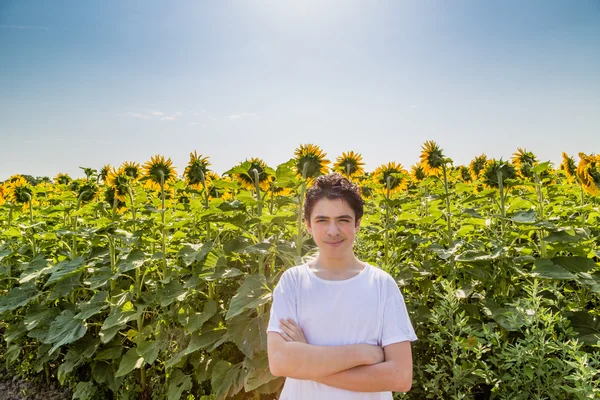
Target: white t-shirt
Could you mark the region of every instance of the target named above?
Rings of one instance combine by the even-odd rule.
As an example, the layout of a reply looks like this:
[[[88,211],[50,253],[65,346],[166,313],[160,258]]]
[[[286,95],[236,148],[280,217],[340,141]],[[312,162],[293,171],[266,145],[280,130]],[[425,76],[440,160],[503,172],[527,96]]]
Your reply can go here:
[[[291,318],[299,324],[309,344],[324,346],[344,345],[364,343],[383,347],[393,343],[418,340],[408,316],[403,297],[394,279],[387,273],[379,268],[368,265],[357,275],[349,279],[339,281],[322,279],[315,275],[307,263],[289,269],[284,272],[274,291],[268,331],[283,332],[279,327],[281,319]],[[355,400],[389,400],[393,398],[391,392],[380,392],[372,393],[347,391],[312,381],[287,378],[279,400]]]

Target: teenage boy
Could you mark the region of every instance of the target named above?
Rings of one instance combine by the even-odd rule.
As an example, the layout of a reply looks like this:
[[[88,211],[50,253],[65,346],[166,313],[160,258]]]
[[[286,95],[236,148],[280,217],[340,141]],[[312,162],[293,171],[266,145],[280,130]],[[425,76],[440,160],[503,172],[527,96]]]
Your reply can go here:
[[[358,187],[336,173],[319,177],[306,193],[304,213],[307,228],[320,251],[314,260],[284,271],[274,291],[268,331],[268,354],[270,370],[273,375],[287,377],[280,400],[344,400],[349,399],[392,400],[392,391],[403,392],[410,390],[412,379],[412,359],[410,342],[417,339],[407,313],[404,300],[394,279],[387,273],[358,259],[354,254],[353,245],[363,214],[363,202]]]

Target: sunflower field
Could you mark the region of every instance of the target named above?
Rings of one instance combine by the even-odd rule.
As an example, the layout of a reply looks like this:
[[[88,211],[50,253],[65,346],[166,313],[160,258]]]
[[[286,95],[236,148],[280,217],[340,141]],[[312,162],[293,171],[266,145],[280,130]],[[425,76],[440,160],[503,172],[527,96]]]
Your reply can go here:
[[[73,179],[64,174],[35,185],[17,174],[0,185],[0,361],[20,376],[44,376],[72,389],[74,399],[275,399],[284,381],[269,374],[266,350],[266,330],[272,291],[283,271],[315,253],[315,246],[304,230],[301,212],[305,190],[315,177],[335,170],[360,185],[367,206],[355,248],[359,257],[392,273],[401,288],[419,340],[413,343],[414,383],[410,393],[394,395],[399,399],[600,399],[600,156],[579,153],[579,162],[565,154],[559,168],[540,160],[531,152],[520,148],[507,160],[476,156],[468,166],[455,166],[436,142],[425,141],[418,162],[408,169],[396,162],[385,163],[372,172],[365,172],[361,155],[350,150],[331,163],[318,145],[299,145],[292,159],[272,169],[258,158],[247,159],[220,176],[210,169],[209,158],[194,152],[180,176],[169,159],[157,154],[143,165],[127,161],[119,167],[83,168],[86,179]]]

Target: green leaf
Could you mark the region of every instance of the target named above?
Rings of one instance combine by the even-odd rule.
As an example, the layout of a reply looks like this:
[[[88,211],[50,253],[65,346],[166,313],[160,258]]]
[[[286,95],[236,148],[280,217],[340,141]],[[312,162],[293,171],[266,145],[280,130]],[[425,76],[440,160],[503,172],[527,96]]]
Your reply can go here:
[[[253,318],[246,314],[242,314],[231,319],[228,324],[228,336],[248,358],[252,358],[255,353],[266,350],[267,342],[267,336],[266,332],[268,323],[268,314],[261,314]]]
[[[535,261],[534,266],[531,272],[531,275],[537,277],[547,279],[574,279],[575,275],[559,265],[555,265],[551,260],[545,259],[540,258]]]
[[[194,262],[202,262],[211,250],[213,243],[211,242],[207,242],[201,245],[199,244],[184,244],[182,249],[178,252],[183,261],[186,266],[190,266]]]
[[[115,344],[106,347],[97,352],[95,356],[95,360],[114,360],[119,358],[122,354],[123,347],[119,344]]]
[[[63,384],[67,375],[71,373],[76,367],[82,364],[85,360],[90,358],[95,352],[99,345],[100,341],[88,335],[77,341],[74,345],[70,347],[65,357],[65,361],[59,367],[57,376],[60,383]]]
[[[229,338],[226,336],[227,330],[225,329],[219,329],[211,331],[201,333],[203,334],[197,333],[193,334],[190,342],[187,348],[182,352],[186,355],[192,354],[194,352],[201,349],[205,349],[210,352],[214,350],[218,346],[226,341]]]
[[[568,233],[564,231],[557,231],[559,232],[554,232],[542,239],[545,241],[551,243],[562,243],[577,242],[581,240],[582,239],[580,236],[576,235],[571,235]]]
[[[487,263],[500,257],[504,252],[504,248],[499,248],[491,252],[483,252],[475,250],[468,250],[463,253],[459,254],[455,259],[456,262],[482,263]]]
[[[479,219],[483,219],[486,218],[474,209],[470,208],[463,210],[463,214],[465,214],[471,217],[477,218]]]
[[[111,279],[113,275],[110,267],[101,267],[94,269],[92,274],[87,281],[84,281],[84,284],[89,285],[91,290],[96,290],[108,284],[109,280]]]
[[[578,256],[561,256],[552,258],[552,262],[557,265],[575,274],[578,273],[588,272],[596,268],[597,264],[593,260],[586,257]]]
[[[184,333],[187,335],[192,333],[202,328],[203,324],[216,314],[217,310],[217,303],[213,300],[208,300],[204,306],[203,312],[200,313],[196,312],[180,317],[180,322],[184,327]]]
[[[128,374],[135,369],[139,369],[143,365],[144,359],[138,353],[137,348],[130,348],[122,357],[119,366],[118,370],[115,377],[119,377],[124,376]]]
[[[1,314],[7,311],[12,311],[18,308],[22,307],[35,300],[36,300],[39,295],[35,285],[31,282],[17,287],[12,288],[7,294],[0,299],[0,314]]]
[[[192,380],[191,376],[184,374],[180,369],[176,369],[172,376],[171,376],[169,380],[168,393],[168,400],[180,400],[184,391],[188,391],[192,389]]]
[[[241,362],[233,366],[228,362],[220,360],[214,365],[211,382],[211,386],[214,394],[220,399],[232,396],[236,394],[242,389],[244,384],[243,363]]]
[[[118,391],[125,377],[115,377],[116,369],[117,368],[115,364],[110,364],[103,362],[96,362],[92,364],[92,376],[95,381],[100,384],[106,384],[114,394]]]
[[[82,400],[89,400],[93,399],[97,392],[97,386],[91,381],[86,382],[78,382],[72,397],[73,400],[77,399]]]
[[[229,309],[226,316],[226,321],[241,313],[243,310],[257,308],[265,304],[271,300],[272,294],[268,289],[264,275],[249,275],[245,280],[238,290],[236,294],[231,300]]]
[[[246,392],[252,391],[263,385],[277,378],[270,373],[267,353],[265,352],[254,358],[246,358],[244,361],[244,368],[248,371],[244,379],[244,388]]]
[[[59,281],[52,289],[48,297],[48,300],[52,301],[69,296],[75,288],[80,286],[81,272],[71,275]]]
[[[569,317],[568,317],[574,330],[579,334],[579,339],[589,345],[597,345],[600,340],[600,318],[585,311],[579,311],[574,313]]]
[[[4,355],[6,359],[6,361],[10,364],[14,363],[19,357],[22,347],[16,344],[13,344],[8,347]]]
[[[39,325],[45,325],[47,321],[48,321],[56,317],[58,310],[54,308],[50,308],[46,305],[39,305],[32,307],[28,310],[26,316],[25,314],[24,322],[27,329],[29,331],[35,328]]]
[[[53,267],[47,272],[52,274],[46,283],[46,286],[82,271],[85,269],[84,261],[83,257],[79,256],[73,260],[60,262]]]
[[[87,328],[81,320],[75,318],[73,312],[69,310],[65,310],[51,323],[48,335],[44,343],[53,344],[53,346],[49,352],[52,353],[61,346],[67,344],[74,342],[84,336],[87,330]]]
[[[43,254],[40,254],[33,260],[29,263],[25,265],[25,269],[21,275],[19,279],[19,283],[22,284],[38,278],[40,276],[48,273],[53,267],[49,266],[48,262]]]
[[[159,291],[159,295],[161,307],[165,307],[171,304],[174,300],[183,301],[187,295],[188,292],[178,280],[172,280],[167,284]]]
[[[121,272],[125,272],[139,268],[144,264],[145,260],[149,258],[143,251],[136,249],[129,253],[126,258],[122,259],[117,265],[117,267]]]
[[[530,210],[528,211],[523,211],[517,212],[513,215],[511,219],[513,222],[529,224],[535,223],[536,221],[537,214],[535,210]]]
[[[137,351],[139,355],[143,358],[145,362],[149,365],[153,364],[156,359],[157,359],[159,351],[158,341],[141,341],[137,343]]]
[[[79,303],[78,305],[79,313],[74,317],[82,320],[86,320],[92,316],[97,314],[109,306],[107,299],[108,295],[107,292],[102,291],[97,293],[87,302]]]

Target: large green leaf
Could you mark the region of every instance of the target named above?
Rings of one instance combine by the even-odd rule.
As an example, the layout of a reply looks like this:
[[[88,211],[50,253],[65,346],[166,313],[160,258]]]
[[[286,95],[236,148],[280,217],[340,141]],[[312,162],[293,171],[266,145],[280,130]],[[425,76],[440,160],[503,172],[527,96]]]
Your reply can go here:
[[[21,275],[18,282],[22,284],[38,278],[40,276],[49,272],[53,267],[49,266],[48,261],[45,259],[43,254],[36,256],[36,258],[29,263],[25,265],[25,269]]]
[[[589,345],[597,345],[600,340],[600,318],[585,311],[579,311],[574,313],[569,317],[568,317],[574,330],[579,334],[579,339]]]
[[[84,260],[81,256],[72,260],[60,262],[53,267],[47,272],[52,274],[46,283],[46,286],[52,283],[56,282],[79,272],[83,271],[85,269]]]
[[[269,290],[264,275],[249,275],[245,280],[238,290],[236,294],[232,299],[230,303],[230,307],[225,318],[228,320],[241,313],[246,309],[258,308],[271,300],[272,294]]]
[[[126,257],[122,259],[118,262],[117,267],[121,272],[126,272],[135,269],[140,268],[148,257],[142,250],[136,249],[129,253]]]
[[[7,311],[12,311],[18,308],[22,307],[35,300],[39,295],[35,285],[31,282],[22,285],[14,288],[10,290],[8,294],[0,298],[0,314],[1,314]]]
[[[190,266],[194,262],[202,262],[211,250],[213,243],[211,242],[207,242],[201,245],[199,244],[193,244],[185,243],[182,248],[179,252],[179,254],[183,261],[186,266]]]
[[[115,363],[97,362],[92,363],[92,376],[94,380],[98,383],[102,384],[106,384],[111,390],[114,393],[118,391],[125,377],[115,377],[117,367]]]
[[[172,280],[162,288],[159,292],[158,296],[160,300],[161,307],[165,307],[169,305],[176,300],[183,301],[188,294],[188,290],[184,288],[182,284],[177,280]]]
[[[185,334],[187,335],[192,333],[202,328],[203,324],[216,314],[217,310],[217,303],[213,300],[208,300],[205,304],[202,312],[198,312],[188,311],[188,313],[184,315],[180,316],[179,321],[183,325]]]
[[[169,380],[168,393],[168,400],[180,400],[183,392],[188,391],[192,389],[192,380],[191,376],[184,374],[180,369],[176,369],[172,375]]]
[[[219,360],[214,367],[213,370],[211,382],[211,386],[214,394],[220,399],[224,399],[232,396],[238,393],[242,389],[244,385],[243,362],[233,365],[223,360]]]
[[[159,353],[159,341],[138,341],[137,344],[137,352],[144,360],[148,365],[152,365],[157,358]]]
[[[135,369],[139,369],[143,365],[144,359],[138,353],[137,348],[130,348],[122,357],[115,377],[120,377],[124,376],[128,374]]]
[[[572,235],[564,231],[557,231],[559,232],[554,232],[544,238],[543,240],[550,243],[560,243],[577,242],[583,239],[581,238],[583,237],[576,235]]]
[[[545,259],[540,258],[535,261],[534,265],[535,265],[531,272],[531,275],[541,278],[550,279],[574,279],[576,276],[564,268],[558,265],[554,264],[551,260]]]
[[[228,336],[248,358],[252,358],[255,353],[266,350],[267,340],[267,336],[266,332],[269,318],[268,314],[260,314],[255,317],[251,317],[246,314],[242,314],[231,319],[228,323]]]
[[[247,393],[258,388],[277,378],[270,373],[267,353],[265,351],[253,358],[246,358],[244,361],[244,367],[247,372],[244,379],[244,388]]]
[[[24,321],[26,327],[28,331],[29,331],[35,328],[39,325],[44,325],[51,320],[55,318],[59,310],[55,308],[50,308],[49,306],[40,304],[30,308],[25,316]]]
[[[78,305],[79,313],[74,317],[83,320],[85,320],[96,314],[100,312],[109,306],[107,299],[108,297],[108,292],[100,291],[95,294],[88,302],[80,303]]]
[[[45,343],[54,344],[49,353],[52,353],[61,346],[74,342],[84,336],[87,330],[87,329],[82,320],[76,319],[72,311],[68,310],[64,310],[52,323],[45,341]]]
[[[511,220],[518,223],[531,224],[536,222],[536,220],[537,214],[535,210],[530,210],[528,211],[520,211],[515,213],[511,218]]]
[[[86,382],[78,382],[74,391],[72,399],[74,400],[78,399],[79,400],[89,400],[94,399],[97,392],[97,386],[91,381]]]
[[[577,273],[588,272],[596,268],[597,264],[593,260],[586,257],[576,256],[561,256],[552,258],[552,262],[557,265],[575,274]]]

